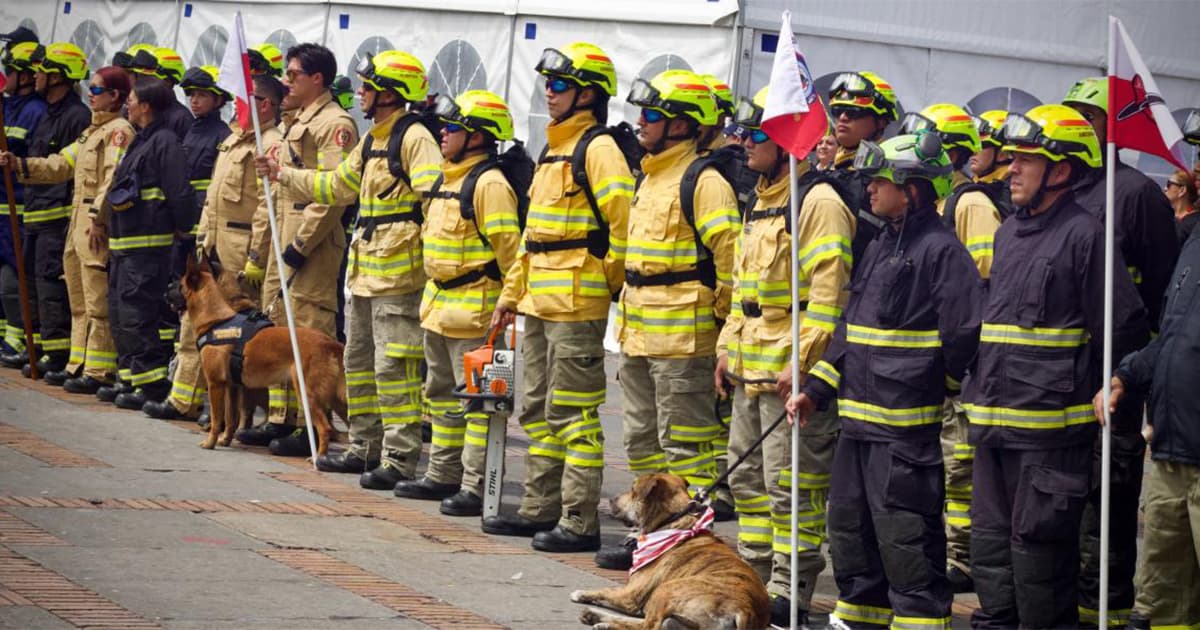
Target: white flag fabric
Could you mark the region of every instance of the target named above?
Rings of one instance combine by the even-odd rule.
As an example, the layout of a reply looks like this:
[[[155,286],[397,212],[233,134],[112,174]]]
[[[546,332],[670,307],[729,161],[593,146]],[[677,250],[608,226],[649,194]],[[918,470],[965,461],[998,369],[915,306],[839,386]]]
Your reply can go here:
[[[1109,138],[1119,146],[1159,156],[1186,171],[1183,135],[1157,87],[1153,78],[1120,20],[1110,16],[1116,25],[1115,54],[1115,66],[1109,69]]]
[[[804,159],[824,134],[828,125],[824,109],[815,91],[815,87],[804,57],[796,47],[790,21],[790,11],[784,11],[782,18],[782,23],[776,48],[766,101],[762,117],[762,128],[771,139],[798,159]]]
[[[250,109],[253,86],[250,76],[248,52],[241,13],[237,12],[234,19],[234,25],[222,59],[217,81],[218,87],[233,95],[238,122],[243,131],[248,130],[252,125]]]

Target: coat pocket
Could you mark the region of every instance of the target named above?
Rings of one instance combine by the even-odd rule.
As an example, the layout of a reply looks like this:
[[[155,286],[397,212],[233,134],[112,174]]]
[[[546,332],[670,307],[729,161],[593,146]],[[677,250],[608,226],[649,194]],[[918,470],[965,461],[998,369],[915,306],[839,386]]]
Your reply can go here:
[[[913,443],[898,441],[889,445],[888,450],[890,457],[889,470],[885,488],[885,502],[888,506],[925,515],[937,515],[941,510],[944,498],[944,486],[943,461],[939,443],[935,441]]]
[[[1018,322],[1021,326],[1030,327],[1043,322],[1045,318],[1045,310],[1046,296],[1052,277],[1052,267],[1050,258],[1041,257],[1034,260],[1026,277],[1019,296],[1017,306],[1017,316]]]

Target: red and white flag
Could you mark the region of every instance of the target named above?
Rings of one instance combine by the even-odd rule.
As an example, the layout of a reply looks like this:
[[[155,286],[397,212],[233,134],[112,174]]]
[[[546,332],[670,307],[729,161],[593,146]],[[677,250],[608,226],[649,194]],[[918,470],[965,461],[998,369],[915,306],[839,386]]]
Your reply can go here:
[[[251,99],[254,93],[250,71],[248,49],[241,15],[238,11],[235,15],[234,26],[229,38],[220,67],[217,84],[222,89],[233,95],[238,122],[243,131],[251,128]]]
[[[816,93],[814,83],[804,57],[796,47],[790,21],[790,11],[784,11],[768,89],[761,127],[771,139],[798,159],[805,159],[829,127],[824,107]]]
[[[1159,156],[1186,172],[1183,135],[1160,93],[1153,78],[1119,19],[1109,16],[1114,25],[1115,40],[1109,44],[1115,48],[1115,64],[1109,70],[1108,138],[1118,146]]]

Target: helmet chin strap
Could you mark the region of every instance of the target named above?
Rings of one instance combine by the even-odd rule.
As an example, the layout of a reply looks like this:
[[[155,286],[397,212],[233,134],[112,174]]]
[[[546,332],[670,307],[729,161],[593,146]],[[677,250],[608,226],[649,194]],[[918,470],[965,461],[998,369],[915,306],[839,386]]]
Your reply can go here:
[[[1043,172],[1038,190],[1028,204],[1024,208],[1031,210],[1035,210],[1040,207],[1046,192],[1052,192],[1069,188],[1073,183],[1074,177],[1069,177],[1065,182],[1053,186],[1049,184],[1050,174],[1056,162],[1049,162],[1046,169]]]
[[[459,163],[466,157],[466,153],[468,152],[471,139],[475,132],[468,131],[466,138],[459,150],[452,156],[448,159],[454,163]],[[464,126],[464,131],[468,130]]]

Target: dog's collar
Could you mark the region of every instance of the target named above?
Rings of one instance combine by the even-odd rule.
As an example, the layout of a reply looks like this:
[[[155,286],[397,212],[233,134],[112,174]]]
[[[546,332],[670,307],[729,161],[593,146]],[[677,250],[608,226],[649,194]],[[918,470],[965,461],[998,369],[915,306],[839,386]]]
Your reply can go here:
[[[673,548],[687,540],[697,536],[711,534],[714,518],[714,512],[711,507],[707,507],[694,524],[689,529],[669,529],[650,532],[639,537],[636,548],[633,553],[633,562],[629,571],[631,575],[641,568],[651,563]],[[676,520],[683,515],[671,519]]]
[[[708,507],[702,503],[693,498],[685,508],[669,515],[664,520],[653,527],[647,529],[654,531],[669,524],[673,523],[678,520],[690,515],[700,515],[702,508]]]

